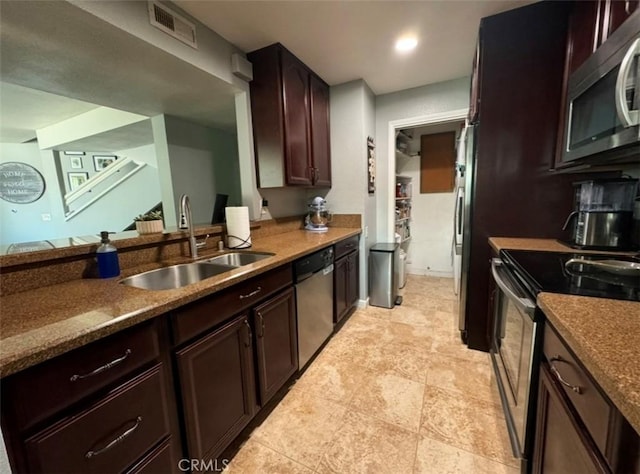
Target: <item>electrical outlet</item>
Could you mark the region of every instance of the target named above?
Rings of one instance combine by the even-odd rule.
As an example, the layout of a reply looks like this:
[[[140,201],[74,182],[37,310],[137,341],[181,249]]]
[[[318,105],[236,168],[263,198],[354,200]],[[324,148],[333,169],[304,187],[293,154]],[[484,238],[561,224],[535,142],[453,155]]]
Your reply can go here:
[[[51,214],[47,213],[43,214],[41,214],[42,221],[51,221]]]

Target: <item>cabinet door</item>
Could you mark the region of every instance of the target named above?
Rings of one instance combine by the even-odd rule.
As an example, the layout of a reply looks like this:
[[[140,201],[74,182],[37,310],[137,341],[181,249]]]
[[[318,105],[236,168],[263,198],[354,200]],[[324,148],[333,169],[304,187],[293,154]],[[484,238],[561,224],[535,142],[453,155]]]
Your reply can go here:
[[[543,363],[540,370],[540,381],[538,397],[538,410],[535,443],[536,443],[533,462],[533,472],[547,474],[577,472],[585,474],[609,472],[591,439],[582,426],[576,419],[563,394],[556,386],[552,379],[547,364]]]
[[[349,306],[348,303],[347,291],[348,279],[348,256],[339,259],[334,262],[334,322],[339,322],[344,316]]]
[[[253,320],[256,337],[257,364],[260,400],[262,407],[277,392],[298,368],[296,312],[293,288],[290,288],[257,307],[253,311]]]
[[[359,297],[359,252],[355,251],[348,256],[347,277],[347,304],[349,309],[358,301]]]
[[[640,5],[640,0],[607,0],[608,13],[605,25],[606,31],[603,32],[603,39],[606,39],[636,11]]]
[[[310,74],[310,97],[311,113],[310,117],[311,127],[311,133],[313,177],[313,184],[317,186],[330,187],[331,183],[330,137],[329,122],[329,89],[328,85],[315,76]]]
[[[287,51],[282,51],[282,70],[285,135],[285,162],[286,184],[291,185],[311,185],[312,183],[309,131],[309,73],[305,66]]]
[[[597,48],[601,42],[601,26],[599,23],[604,12],[604,1],[583,1],[579,2],[574,2],[570,14],[568,35],[567,54],[568,73],[570,74],[576,70]]]
[[[208,460],[217,457],[250,421],[255,412],[255,387],[252,357],[252,335],[247,317],[243,315],[214,332],[200,339],[176,353],[186,431],[188,455],[191,458]]]

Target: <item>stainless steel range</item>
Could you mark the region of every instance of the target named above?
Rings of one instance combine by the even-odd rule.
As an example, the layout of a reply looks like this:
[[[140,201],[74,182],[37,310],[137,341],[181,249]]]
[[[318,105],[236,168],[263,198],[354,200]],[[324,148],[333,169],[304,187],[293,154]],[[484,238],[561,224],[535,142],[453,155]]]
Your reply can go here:
[[[522,472],[528,472],[528,463],[533,452],[533,440],[539,361],[541,356],[542,334],[544,315],[536,305],[536,296],[540,291],[617,299],[640,301],[640,278],[634,273],[637,263],[631,257],[615,257],[627,264],[613,264],[611,255],[520,251],[500,251],[500,258],[492,260],[492,274],[495,285],[494,321],[492,342],[490,352],[514,456],[520,460]]]

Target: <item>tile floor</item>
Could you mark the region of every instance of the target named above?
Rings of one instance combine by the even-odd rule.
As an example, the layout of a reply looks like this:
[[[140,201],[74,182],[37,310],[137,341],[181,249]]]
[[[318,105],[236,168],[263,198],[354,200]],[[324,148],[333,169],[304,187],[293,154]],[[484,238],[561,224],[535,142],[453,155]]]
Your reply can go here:
[[[462,345],[457,327],[457,309],[451,279],[410,275],[403,293],[404,304],[391,310],[373,307],[357,310],[260,427],[256,429],[229,465],[228,472],[235,473],[419,473],[518,473],[513,459],[488,354],[469,350]]]

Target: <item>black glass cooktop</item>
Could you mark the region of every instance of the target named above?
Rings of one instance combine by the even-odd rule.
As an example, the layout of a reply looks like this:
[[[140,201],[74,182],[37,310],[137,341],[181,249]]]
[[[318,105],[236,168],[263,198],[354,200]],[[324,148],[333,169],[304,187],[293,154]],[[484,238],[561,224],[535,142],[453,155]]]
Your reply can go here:
[[[540,291],[625,300],[640,301],[640,277],[609,270],[606,271],[591,265],[574,264],[564,265],[571,259],[604,260],[616,260],[640,263],[638,258],[595,254],[562,253],[515,250],[501,250],[500,255],[504,263],[513,270],[516,276],[532,295],[536,295]]]

